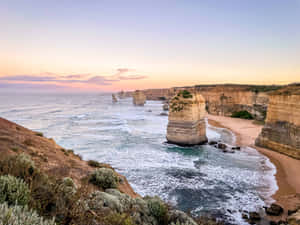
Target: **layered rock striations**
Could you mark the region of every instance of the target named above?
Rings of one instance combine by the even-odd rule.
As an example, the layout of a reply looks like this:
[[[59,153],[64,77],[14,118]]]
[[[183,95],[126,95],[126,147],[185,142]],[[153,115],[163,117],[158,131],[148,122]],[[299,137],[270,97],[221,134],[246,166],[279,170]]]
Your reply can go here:
[[[176,96],[172,98],[170,102],[169,113],[169,120],[167,130],[167,137],[168,142],[173,143],[180,145],[194,145],[201,144],[207,142],[206,131],[206,124],[204,119],[205,111],[205,100],[200,94],[196,93],[192,93],[188,91],[184,90],[179,92]]]
[[[300,86],[294,85],[279,90],[272,93],[269,98],[269,103],[266,121],[265,125],[262,130],[259,136],[256,140],[256,145],[259,146],[268,148],[295,158],[300,159]]]
[[[137,106],[144,106],[144,105],[146,101],[146,97],[142,91],[138,90],[136,90],[133,94],[133,104]]]
[[[246,86],[242,85],[241,86],[235,85],[217,85],[215,86],[210,86],[206,87],[201,86],[197,87],[197,91],[205,98],[206,104],[206,109],[208,113],[213,115],[230,116],[235,113],[242,111],[246,111],[250,113],[254,119],[259,120],[263,120],[265,119],[268,103],[268,96],[267,92],[260,91],[256,91],[256,89],[250,86]]]

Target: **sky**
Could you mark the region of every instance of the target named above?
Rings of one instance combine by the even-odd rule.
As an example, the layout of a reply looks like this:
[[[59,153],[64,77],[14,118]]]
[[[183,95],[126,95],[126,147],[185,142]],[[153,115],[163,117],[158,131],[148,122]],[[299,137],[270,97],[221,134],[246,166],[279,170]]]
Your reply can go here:
[[[112,91],[183,86],[218,83],[267,84],[285,84],[300,81],[300,0],[150,0],[22,0],[0,0],[0,90],[40,90],[65,91],[69,90],[82,91]]]

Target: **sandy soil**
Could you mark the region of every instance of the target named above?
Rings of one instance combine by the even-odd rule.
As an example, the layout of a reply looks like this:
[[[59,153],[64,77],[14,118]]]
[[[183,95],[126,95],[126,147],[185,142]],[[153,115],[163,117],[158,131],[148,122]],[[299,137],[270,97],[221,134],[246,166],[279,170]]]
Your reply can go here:
[[[218,127],[223,127],[231,130],[236,136],[236,144],[240,146],[248,146],[252,147],[256,149],[263,154],[267,156],[270,160],[276,167],[277,172],[276,174],[276,178],[279,189],[273,197],[276,201],[286,209],[293,209],[296,207],[300,206],[300,160],[297,160],[271,150],[255,146],[255,139],[259,134],[263,126],[262,125],[254,124],[253,121],[235,118],[211,115],[207,115],[208,121],[211,125]]]

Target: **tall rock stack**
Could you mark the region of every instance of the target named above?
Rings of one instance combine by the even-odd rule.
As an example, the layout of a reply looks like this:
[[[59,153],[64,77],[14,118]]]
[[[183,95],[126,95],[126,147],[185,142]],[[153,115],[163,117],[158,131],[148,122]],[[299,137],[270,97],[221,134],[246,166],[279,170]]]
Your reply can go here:
[[[140,90],[136,90],[133,94],[133,104],[137,106],[144,106],[145,102],[146,102],[146,98],[145,94],[141,91]]]
[[[256,140],[256,145],[261,147],[265,147],[298,159],[300,159],[300,85],[290,85],[285,88],[281,89],[270,94],[269,99],[269,104],[267,114],[266,122],[259,136]]]
[[[176,96],[171,99],[169,109],[169,121],[167,129],[167,137],[168,142],[180,145],[196,145],[201,144],[207,142],[206,131],[206,124],[204,119],[205,111],[205,100],[200,94],[196,93],[192,93],[186,90],[184,90],[179,92]]]

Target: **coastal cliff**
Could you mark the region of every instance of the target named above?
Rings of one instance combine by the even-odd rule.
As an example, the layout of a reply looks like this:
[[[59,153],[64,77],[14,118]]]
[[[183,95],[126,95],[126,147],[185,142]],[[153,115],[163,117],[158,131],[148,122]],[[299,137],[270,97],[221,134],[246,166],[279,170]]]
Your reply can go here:
[[[177,94],[183,90],[193,91],[198,93],[202,95],[205,99],[206,109],[208,113],[214,115],[231,116],[239,112],[246,111],[250,114],[253,119],[260,121],[264,121],[266,117],[266,113],[268,105],[269,99],[269,93],[282,87],[283,86],[268,85],[270,86],[250,85],[225,85],[199,85],[192,87],[179,87],[160,89],[152,89],[140,90],[145,95],[147,100],[170,100],[173,96]],[[130,96],[133,92],[126,92],[122,94],[124,95]]]
[[[203,86],[199,86],[195,89],[205,98],[206,104],[206,109],[208,113],[213,115],[230,116],[237,112],[246,111],[250,113],[254,119],[261,121],[265,119],[268,102],[268,95],[266,92],[262,92],[256,91],[256,89],[250,86],[226,85],[218,85],[214,86],[209,86],[207,87]]]
[[[136,90],[133,94],[132,97],[133,95],[133,104],[137,106],[144,106],[145,102],[146,102],[146,98],[145,94],[141,91],[140,90]]]
[[[272,93],[269,98],[269,104],[265,126],[263,128],[259,136],[256,140],[256,145],[259,146],[268,148],[298,159],[300,159],[300,85],[292,85],[279,90]]]
[[[205,101],[203,97],[199,94],[194,92],[190,92],[186,90],[179,92],[176,96],[172,98],[170,102],[169,115],[169,120],[167,130],[167,138],[168,142],[177,144],[182,145],[194,145],[204,143],[207,141],[206,132],[206,126],[204,118],[205,112]]]

